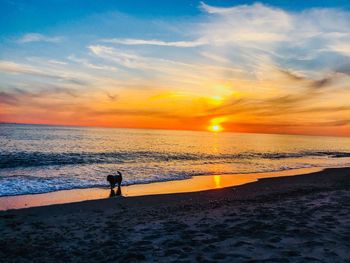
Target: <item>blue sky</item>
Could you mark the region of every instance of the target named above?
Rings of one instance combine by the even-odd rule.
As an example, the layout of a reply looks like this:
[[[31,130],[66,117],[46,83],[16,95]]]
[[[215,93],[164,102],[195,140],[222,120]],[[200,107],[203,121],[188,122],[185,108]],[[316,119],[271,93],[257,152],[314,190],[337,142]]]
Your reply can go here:
[[[119,127],[136,127],[202,130],[211,125],[221,125],[223,130],[235,131],[350,135],[350,68],[350,2],[345,0],[333,1],[221,1],[217,0],[199,1],[65,1],[25,1],[1,0],[0,5],[0,101],[0,121]]]
[[[193,16],[202,14],[198,8],[200,1],[190,0],[176,0],[172,1],[152,0],[147,1],[143,0],[115,1],[104,0],[100,1],[92,0],[78,0],[74,1],[66,0],[51,0],[47,1],[39,0],[24,0],[20,1],[12,0],[2,0],[0,3],[0,21],[1,35],[4,36],[26,32],[46,30],[59,24],[81,19],[88,16],[95,14],[115,11],[141,17],[164,17]],[[283,8],[283,9],[296,11],[308,8],[323,7],[333,7],[346,9],[350,7],[350,2],[346,0],[286,0],[254,1],[234,0],[210,0],[205,2],[210,5],[217,6],[229,6],[245,4],[250,4],[258,2]]]

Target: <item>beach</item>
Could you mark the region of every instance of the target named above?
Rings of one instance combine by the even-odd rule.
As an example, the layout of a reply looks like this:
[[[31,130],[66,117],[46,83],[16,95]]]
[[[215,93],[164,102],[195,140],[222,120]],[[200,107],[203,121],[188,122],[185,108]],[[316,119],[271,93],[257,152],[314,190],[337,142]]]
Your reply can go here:
[[[113,198],[5,211],[0,212],[0,257],[7,262],[165,262],[329,262],[350,262],[350,168],[334,168],[308,174],[270,178],[263,178],[243,185],[196,192],[125,197],[117,196]]]
[[[156,0],[102,1],[81,0],[69,1],[48,1],[0,0],[0,192],[0,263],[151,262],[247,263],[260,262],[298,262],[350,263],[350,0],[295,1],[199,0],[164,1]]]

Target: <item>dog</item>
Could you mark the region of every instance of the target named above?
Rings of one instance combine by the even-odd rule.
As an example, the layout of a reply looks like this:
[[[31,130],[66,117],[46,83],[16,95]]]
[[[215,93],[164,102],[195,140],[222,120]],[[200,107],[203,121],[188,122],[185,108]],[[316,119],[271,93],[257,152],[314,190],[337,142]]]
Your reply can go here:
[[[118,187],[119,189],[122,182],[122,178],[123,180],[121,172],[117,171],[118,174],[116,175],[109,175],[107,176],[107,180],[110,184],[111,189],[112,191],[117,183]]]

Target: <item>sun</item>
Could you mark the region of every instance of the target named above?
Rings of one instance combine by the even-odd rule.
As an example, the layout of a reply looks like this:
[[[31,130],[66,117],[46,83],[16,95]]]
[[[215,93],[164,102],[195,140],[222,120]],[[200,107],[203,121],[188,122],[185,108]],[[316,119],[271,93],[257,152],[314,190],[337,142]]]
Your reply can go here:
[[[213,125],[209,127],[210,130],[214,132],[220,132],[222,129],[223,128],[219,125]]]

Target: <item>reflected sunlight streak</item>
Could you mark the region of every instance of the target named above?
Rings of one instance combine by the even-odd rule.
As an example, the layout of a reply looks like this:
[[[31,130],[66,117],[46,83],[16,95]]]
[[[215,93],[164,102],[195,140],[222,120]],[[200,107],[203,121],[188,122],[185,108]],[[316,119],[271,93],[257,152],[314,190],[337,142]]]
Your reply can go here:
[[[217,175],[213,176],[213,177],[215,185],[215,188],[221,188],[221,176],[220,175]]]

